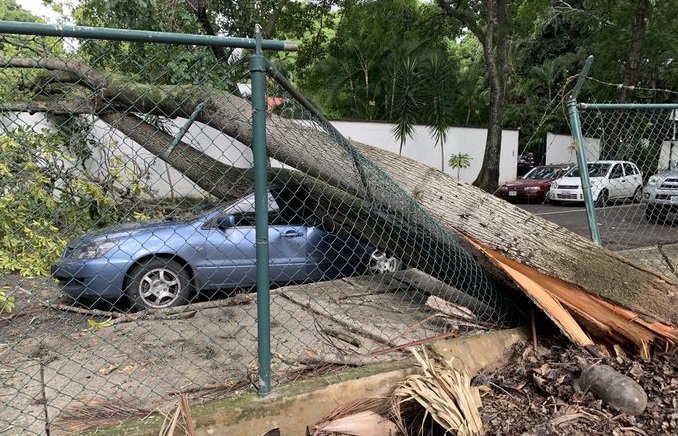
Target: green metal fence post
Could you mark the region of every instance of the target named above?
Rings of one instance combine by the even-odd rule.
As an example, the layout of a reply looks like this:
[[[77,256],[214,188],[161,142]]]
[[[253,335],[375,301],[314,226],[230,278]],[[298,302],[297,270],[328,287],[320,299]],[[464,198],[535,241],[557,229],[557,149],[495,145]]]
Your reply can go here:
[[[261,397],[270,394],[270,364],[271,360],[270,341],[270,288],[269,265],[268,214],[268,194],[266,140],[266,72],[267,60],[262,56],[261,40],[261,27],[257,24],[255,34],[257,43],[254,54],[250,58],[249,64],[252,86],[253,128],[253,149],[256,231],[257,307],[259,377],[258,384],[258,392]]]
[[[584,147],[584,143],[578,109],[576,100],[593,60],[593,56],[589,56],[580,74],[577,82],[567,104],[573,138],[575,142],[577,161],[586,209],[590,233],[592,241],[600,246],[601,242],[595,211],[595,205],[591,193],[591,186],[588,171],[588,167]]]

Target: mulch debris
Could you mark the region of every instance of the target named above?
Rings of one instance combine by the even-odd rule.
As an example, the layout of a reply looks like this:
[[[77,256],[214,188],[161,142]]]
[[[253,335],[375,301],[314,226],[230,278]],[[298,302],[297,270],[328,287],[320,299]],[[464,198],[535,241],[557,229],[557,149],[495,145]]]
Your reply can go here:
[[[596,359],[583,349],[571,344],[565,338],[555,337],[544,341],[536,347],[530,342],[523,342],[512,349],[507,365],[492,373],[482,373],[475,378],[474,383],[488,386],[492,390],[483,396],[481,412],[485,435],[524,436],[568,435],[573,436],[611,435],[616,436],[639,435],[678,435],[678,356],[669,354],[656,356],[646,361],[632,356],[609,357]],[[638,416],[628,416],[616,410],[589,392],[583,392],[576,386],[576,381],[586,367],[597,363],[609,365],[621,374],[630,377],[641,385],[647,394],[648,402],[646,410]]]

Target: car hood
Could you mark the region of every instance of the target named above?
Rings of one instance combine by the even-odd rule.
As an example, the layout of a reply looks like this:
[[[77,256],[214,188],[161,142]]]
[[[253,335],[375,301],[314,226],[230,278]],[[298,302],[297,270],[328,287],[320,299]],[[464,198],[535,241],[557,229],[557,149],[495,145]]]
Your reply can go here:
[[[667,170],[658,172],[657,173],[653,175],[662,178],[674,177],[678,177],[678,171],[674,170]]]
[[[70,245],[75,246],[79,244],[103,239],[114,240],[136,235],[140,235],[146,233],[152,233],[161,230],[166,230],[175,231],[187,225],[188,221],[166,220],[156,220],[144,222],[126,223],[113,226],[90,232],[73,241]]]

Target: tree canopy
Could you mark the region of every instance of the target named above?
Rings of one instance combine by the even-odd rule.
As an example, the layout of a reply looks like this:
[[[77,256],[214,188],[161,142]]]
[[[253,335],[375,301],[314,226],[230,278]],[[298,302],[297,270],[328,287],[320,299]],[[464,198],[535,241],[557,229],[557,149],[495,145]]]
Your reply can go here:
[[[251,36],[256,23],[261,25],[266,37],[300,41],[299,53],[268,54],[276,66],[331,119],[383,121],[393,123],[395,136],[403,145],[416,123],[429,126],[436,144],[444,141],[447,126],[489,127],[488,147],[478,185],[490,191],[496,183],[501,128],[519,129],[521,151],[533,151],[539,158],[545,151],[545,132],[569,133],[568,125],[560,104],[588,55],[596,56],[591,75],[597,80],[588,82],[580,98],[601,101],[675,102],[678,74],[675,58],[677,39],[671,2],[608,0],[495,0],[484,2],[469,0],[441,0],[433,3],[414,0],[363,0],[267,1],[186,0],[182,2],[165,0],[131,1],[80,0],[73,14],[76,23],[81,25],[235,36]],[[156,49],[151,63],[144,45],[90,40],[79,47],[80,56],[95,68],[118,72],[142,81],[151,78],[164,84],[206,83],[220,89],[237,90],[237,84],[246,79],[246,65],[232,68],[245,59],[241,52],[212,48],[212,52],[179,50],[167,45]],[[6,19],[33,20],[13,0],[0,2]],[[229,68],[214,68],[213,57],[229,64]],[[445,166],[449,156],[441,156],[441,166]]]

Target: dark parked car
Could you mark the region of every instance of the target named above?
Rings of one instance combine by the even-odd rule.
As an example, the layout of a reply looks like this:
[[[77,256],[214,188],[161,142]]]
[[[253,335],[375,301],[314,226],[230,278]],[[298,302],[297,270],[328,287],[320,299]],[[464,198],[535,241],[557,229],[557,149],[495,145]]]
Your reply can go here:
[[[116,299],[126,296],[136,309],[169,307],[185,304],[199,291],[248,287],[256,285],[256,244],[254,213],[254,198],[252,194],[211,212],[182,221],[167,220],[123,225],[90,233],[70,243],[60,259],[52,267],[52,274],[59,282],[63,292],[73,297]],[[269,273],[272,284],[276,285],[332,279],[370,272],[386,272],[401,269],[400,261],[348,235],[326,231],[313,215],[308,192],[303,186],[272,188],[269,193],[269,220],[268,243],[270,259]]]
[[[510,182],[504,183],[498,190],[496,195],[508,201],[514,201],[518,200],[525,201],[532,203],[540,203],[548,201],[548,195],[552,181],[563,176],[563,175],[573,164],[552,164],[535,167],[526,174],[518,179]]]

